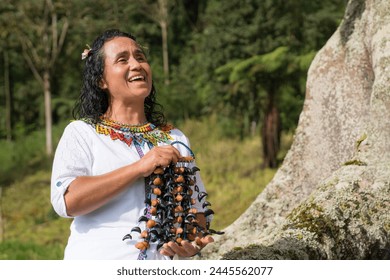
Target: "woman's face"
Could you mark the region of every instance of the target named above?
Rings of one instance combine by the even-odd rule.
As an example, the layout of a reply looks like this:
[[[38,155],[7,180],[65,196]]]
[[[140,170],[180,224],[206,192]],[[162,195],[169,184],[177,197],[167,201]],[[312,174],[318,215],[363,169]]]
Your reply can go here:
[[[132,103],[138,101],[144,101],[151,91],[152,85],[152,74],[151,69],[142,50],[134,40],[126,37],[117,37],[108,41],[103,45],[104,59],[104,66],[103,77],[100,85],[102,89],[108,90],[111,100],[115,102],[118,101],[122,103]]]

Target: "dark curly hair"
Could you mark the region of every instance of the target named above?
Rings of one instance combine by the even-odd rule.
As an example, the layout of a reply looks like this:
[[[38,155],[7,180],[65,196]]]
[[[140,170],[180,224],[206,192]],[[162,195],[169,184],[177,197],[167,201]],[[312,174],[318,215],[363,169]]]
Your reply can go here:
[[[99,84],[103,76],[104,66],[104,58],[103,45],[110,40],[117,37],[126,37],[136,41],[135,37],[128,33],[115,29],[109,29],[95,39],[87,56],[83,73],[83,82],[80,96],[79,97],[73,110],[73,116],[75,119],[84,118],[89,118],[94,122],[98,122],[100,117],[106,112],[109,106],[110,98],[109,94],[104,90],[100,88]],[[144,103],[145,114],[147,120],[157,126],[166,126],[166,119],[163,113],[161,105],[156,102],[156,91],[152,82],[152,88]]]

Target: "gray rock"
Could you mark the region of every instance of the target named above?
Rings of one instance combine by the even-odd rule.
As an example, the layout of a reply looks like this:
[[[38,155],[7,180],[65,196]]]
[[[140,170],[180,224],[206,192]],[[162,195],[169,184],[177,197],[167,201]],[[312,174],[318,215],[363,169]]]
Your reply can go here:
[[[225,229],[225,235],[215,237],[215,242],[205,248],[202,254],[205,259],[389,259],[390,205],[390,0],[350,0],[342,23],[323,48],[318,52],[309,69],[305,101],[292,146],[274,178],[247,210],[231,225]]]

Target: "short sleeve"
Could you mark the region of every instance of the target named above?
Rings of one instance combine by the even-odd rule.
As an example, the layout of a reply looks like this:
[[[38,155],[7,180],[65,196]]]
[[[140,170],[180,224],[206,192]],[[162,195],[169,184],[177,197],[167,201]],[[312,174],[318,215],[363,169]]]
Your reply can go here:
[[[53,161],[51,181],[51,202],[56,213],[63,217],[70,217],[67,213],[64,197],[65,192],[72,181],[77,177],[91,175],[92,166],[93,160],[91,150],[91,145],[86,140],[86,132],[83,133],[83,125],[87,125],[79,120],[71,123],[66,127],[57,147]]]

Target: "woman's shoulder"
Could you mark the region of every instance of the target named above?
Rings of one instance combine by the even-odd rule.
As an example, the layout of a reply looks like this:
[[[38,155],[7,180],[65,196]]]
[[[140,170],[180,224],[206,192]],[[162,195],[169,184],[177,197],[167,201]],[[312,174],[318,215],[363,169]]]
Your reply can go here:
[[[82,120],[73,120],[68,123],[64,130],[64,135],[69,135],[76,136],[78,135],[84,138],[84,136],[90,134],[88,133],[93,133],[93,129],[94,130],[91,125],[86,122]]]
[[[167,125],[160,127],[160,131],[161,130],[165,132],[168,132],[172,137],[176,139],[177,138],[187,138],[183,132],[178,128],[174,126],[171,124],[167,124]]]
[[[65,128],[65,130],[84,130],[89,128],[91,126],[88,123],[81,119],[76,119],[78,120],[71,120]]]

